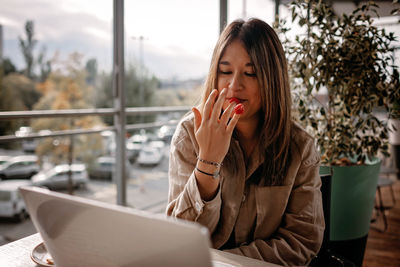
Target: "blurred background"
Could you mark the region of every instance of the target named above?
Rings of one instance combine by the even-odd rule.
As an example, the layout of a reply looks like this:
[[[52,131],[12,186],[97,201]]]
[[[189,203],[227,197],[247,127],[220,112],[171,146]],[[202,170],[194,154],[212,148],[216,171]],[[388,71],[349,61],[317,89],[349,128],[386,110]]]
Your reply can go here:
[[[126,205],[153,212],[165,212],[168,188],[167,174],[168,170],[169,144],[177,122],[199,99],[202,84],[207,73],[213,48],[220,32],[220,2],[215,0],[195,1],[174,0],[170,1],[154,0],[147,1],[131,0],[124,3],[124,48],[125,74],[124,81],[126,108],[175,106],[180,107],[178,111],[146,114],[135,114],[126,117],[126,124],[139,126],[126,130]],[[0,89],[0,112],[25,111],[91,109],[114,108],[112,79],[113,61],[113,0],[83,1],[74,0],[50,1],[1,0],[0,19],[0,58],[1,66]],[[0,244],[4,244],[35,232],[16,189],[22,184],[31,183],[59,191],[117,204],[116,167],[116,138],[113,129],[88,134],[55,136],[59,132],[86,129],[105,129],[114,125],[113,114],[102,116],[45,117],[19,117],[15,119],[0,119],[0,137],[22,137],[30,135],[43,135],[49,137],[8,140],[0,142],[0,199],[9,206],[0,215]],[[230,1],[227,5],[227,21],[245,17],[258,17],[272,24],[275,16],[275,1],[249,0],[245,1]]]
[[[113,1],[109,0],[36,0],[0,0],[0,112],[29,111],[37,112],[37,117],[18,116],[12,119],[0,118],[0,125],[0,148],[0,203],[6,203],[0,209],[0,246],[36,232],[25,210],[24,205],[16,189],[23,184],[33,184],[59,191],[111,203],[117,203],[116,166],[116,134],[112,128],[115,123],[113,113],[106,113],[94,116],[48,117],[40,116],[41,111],[85,109],[94,110],[115,108],[113,85]],[[127,128],[124,140],[126,153],[126,205],[156,213],[163,213],[167,204],[169,144],[177,122],[199,100],[202,84],[208,71],[213,48],[220,32],[220,4],[225,1],[207,0],[197,1],[193,0],[130,0],[124,2],[124,53],[125,69],[124,84],[126,108],[145,108],[156,107],[154,112],[140,112],[136,109],[126,119]],[[284,19],[290,11],[283,5],[290,1],[256,0],[228,0],[226,4],[226,23],[238,18],[258,17],[272,25],[277,14]],[[384,15],[375,21],[377,26],[385,28],[399,38],[400,28],[397,18]],[[343,12],[355,6],[352,1],[333,1],[337,12]],[[85,134],[58,134],[63,131],[69,132],[93,129]],[[398,47],[394,52],[395,64],[400,65],[400,51]],[[161,107],[176,107],[165,111]],[[19,138],[25,136],[33,136],[36,138]],[[400,47],[398,40],[394,46]]]

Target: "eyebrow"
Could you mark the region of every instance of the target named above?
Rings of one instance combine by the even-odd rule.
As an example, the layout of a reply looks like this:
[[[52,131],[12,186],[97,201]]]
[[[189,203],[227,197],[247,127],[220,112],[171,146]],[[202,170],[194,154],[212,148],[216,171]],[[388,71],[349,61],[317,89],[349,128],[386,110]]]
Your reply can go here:
[[[220,60],[219,65],[229,65],[231,64],[227,61],[221,61]],[[248,66],[253,67],[254,65],[255,64],[248,62],[250,63],[248,63],[244,66]]]

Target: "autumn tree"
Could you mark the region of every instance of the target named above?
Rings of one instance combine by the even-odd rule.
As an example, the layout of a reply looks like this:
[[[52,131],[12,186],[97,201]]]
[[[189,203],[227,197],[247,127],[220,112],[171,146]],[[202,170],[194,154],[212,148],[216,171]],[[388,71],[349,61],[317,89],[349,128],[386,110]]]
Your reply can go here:
[[[68,60],[64,61],[55,62],[58,69],[54,69],[47,79],[42,83],[38,84],[38,88],[44,95],[35,106],[35,110],[45,110],[74,109],[93,108],[91,101],[94,96],[94,91],[92,86],[88,86],[86,82],[87,73],[82,63],[82,54],[74,53],[69,56]],[[39,119],[32,123],[32,127],[36,131],[44,129],[54,131],[67,130],[77,128],[83,129],[87,128],[100,127],[103,125],[102,121],[99,117],[91,116],[68,118],[47,118]],[[90,134],[92,135],[80,135],[74,137],[74,153],[76,159],[89,163],[102,153],[102,141],[100,135]],[[69,138],[48,138],[39,144],[36,152],[39,156],[50,155],[52,163],[57,163],[66,162],[69,148]]]

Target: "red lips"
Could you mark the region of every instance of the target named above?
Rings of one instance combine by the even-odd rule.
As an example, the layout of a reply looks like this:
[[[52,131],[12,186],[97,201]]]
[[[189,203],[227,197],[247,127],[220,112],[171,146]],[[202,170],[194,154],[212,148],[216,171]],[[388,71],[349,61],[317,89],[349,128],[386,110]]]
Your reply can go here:
[[[241,104],[239,104],[234,108],[234,112],[239,115],[244,113],[244,108],[243,104],[239,103]]]
[[[238,105],[234,108],[234,112],[239,115],[243,113],[244,111],[244,107],[240,100],[238,99],[239,98],[233,97],[229,99],[229,103],[235,102]]]
[[[229,100],[229,104],[230,103],[234,102],[238,104],[240,103],[240,100],[235,97],[233,97]]]

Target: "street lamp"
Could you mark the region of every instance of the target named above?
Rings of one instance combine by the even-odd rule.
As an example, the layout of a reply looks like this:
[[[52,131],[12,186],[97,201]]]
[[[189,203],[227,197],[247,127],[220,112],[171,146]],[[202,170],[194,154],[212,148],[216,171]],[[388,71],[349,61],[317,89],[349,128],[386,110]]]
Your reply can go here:
[[[143,107],[145,102],[144,95],[144,54],[143,50],[144,46],[144,40],[148,40],[149,39],[141,35],[137,37],[135,36],[130,37],[134,40],[138,40],[139,42],[139,76],[138,74],[139,80],[139,102]],[[143,116],[141,113],[140,117],[140,121],[143,122],[144,121]]]
[[[138,40],[139,42],[139,60],[140,68],[143,68],[144,64],[144,60],[143,55],[144,55],[143,50],[143,46],[144,40],[148,40],[148,38],[143,37],[145,36],[139,36],[137,37],[135,36],[130,37],[134,40]]]

